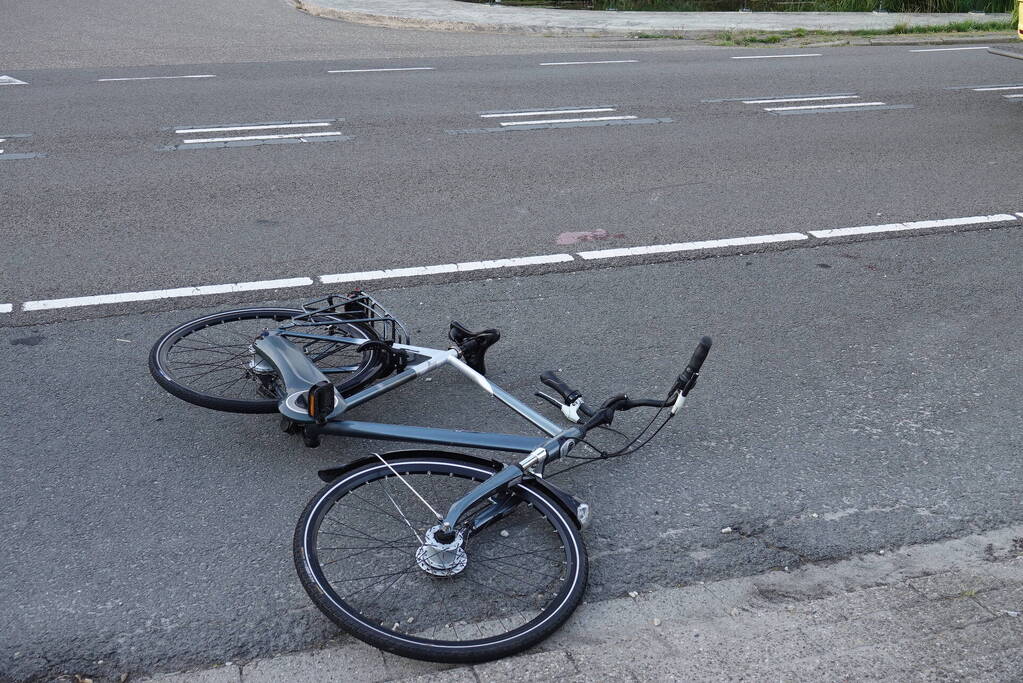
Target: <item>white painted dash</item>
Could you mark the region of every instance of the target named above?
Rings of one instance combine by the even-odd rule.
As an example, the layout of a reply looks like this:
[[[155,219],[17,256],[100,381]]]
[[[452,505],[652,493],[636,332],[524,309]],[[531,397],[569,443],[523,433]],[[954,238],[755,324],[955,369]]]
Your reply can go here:
[[[206,143],[214,143],[248,141],[306,138],[330,136],[337,136],[341,135],[340,131],[327,131],[323,132],[312,132],[285,134],[242,136],[211,138],[200,138],[184,139],[183,144]]]
[[[435,67],[397,67],[395,68],[381,68],[359,69],[333,70],[328,70],[327,73],[358,73],[381,72],[408,71],[435,70]]]
[[[972,88],[976,92],[996,91],[1017,90],[1023,90],[1023,85],[1014,85],[1010,86],[995,86]]]
[[[0,313],[11,313],[13,310],[13,304],[0,304]]]
[[[308,122],[306,123],[255,124],[248,125],[196,128],[184,128],[176,129],[175,133],[181,134],[194,133],[221,132],[228,132],[258,130],[285,129],[315,127],[324,127],[332,125],[335,122]]]
[[[420,276],[447,273],[506,268],[523,266],[570,262],[574,260],[572,254],[554,254],[491,260],[391,269],[322,275],[318,278],[321,283],[328,284]]]
[[[480,118],[490,118],[511,117],[562,114],[597,113],[615,111],[614,107],[600,107],[598,108],[587,108],[559,110],[545,110],[516,112],[480,114]]]
[[[804,240],[809,239],[807,235],[796,232],[721,239],[636,247],[617,248],[582,252],[578,252],[578,256],[587,260],[689,251],[783,242]]]
[[[743,100],[743,104],[760,104],[783,103],[797,102],[820,101],[852,99],[858,99],[858,95],[843,95],[839,96],[818,96],[808,97],[788,98],[749,100]]]
[[[0,75],[0,85],[10,85],[27,84],[27,82],[17,79],[11,76],[5,75]]]
[[[1009,99],[1018,98],[1023,98],[1023,94],[1012,94],[1010,95],[1003,95],[1003,98]]]
[[[928,52],[953,51],[980,50],[984,50],[988,49],[988,46],[971,46],[969,47],[934,48],[916,49],[910,49],[909,52],[915,52],[919,53]]]
[[[262,290],[266,290],[308,286],[314,284],[312,279],[307,277],[285,279],[190,287],[78,297],[32,301],[22,303],[22,310],[27,311],[48,310],[86,306],[176,298]]]
[[[625,60],[612,60],[590,61],[580,61],[558,62],[541,63],[540,66],[569,65],[605,64],[628,63],[638,63],[639,60],[631,59]]]
[[[768,108],[764,108],[765,111],[786,111],[803,110],[830,109],[859,107],[883,106],[887,103],[881,102],[867,102],[863,103],[848,103],[825,105],[808,105]]]
[[[177,79],[199,79],[216,78],[215,74],[196,74],[194,75],[160,76],[134,77],[108,78],[103,78],[97,79],[97,82],[135,81],[150,80]]]
[[[812,236],[823,239],[846,236],[911,230],[997,223],[1017,220],[1012,214],[994,214],[996,215],[977,216],[947,219],[929,220],[887,224],[861,226],[833,229],[808,231]]]
[[[743,59],[763,59],[786,58],[817,57],[821,57],[822,53],[804,53],[802,54],[765,55],[747,56],[734,56],[730,58],[740,60]]]
[[[639,118],[637,116],[631,115],[624,115],[620,116],[613,116],[582,118],[552,119],[505,122],[500,122],[500,126],[519,126],[545,124],[564,123],[571,123],[595,121],[630,120]]]

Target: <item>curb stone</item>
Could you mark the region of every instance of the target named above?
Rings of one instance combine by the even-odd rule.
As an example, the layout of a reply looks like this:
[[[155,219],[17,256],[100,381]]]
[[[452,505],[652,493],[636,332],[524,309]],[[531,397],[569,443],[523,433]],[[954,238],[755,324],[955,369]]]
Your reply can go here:
[[[530,8],[443,0],[290,0],[296,8],[314,16],[382,27],[448,31],[537,35],[541,36],[632,37],[642,33],[697,39],[711,37],[721,31],[781,31],[794,29],[847,31],[888,29],[900,24],[911,26],[939,25],[967,21],[1009,21],[1011,14],[972,15],[967,13],[951,14],[903,13],[749,12],[608,12]],[[1014,41],[1015,37],[1008,33],[1005,42]]]
[[[961,680],[1016,681],[1023,670],[1023,524],[958,539],[879,552],[830,563],[684,587],[660,588],[626,597],[582,605],[565,627],[525,654],[468,668],[420,662],[389,655],[347,637],[328,647],[190,673],[164,674],[145,679],[151,683],[242,683],[277,680],[299,683],[329,680],[363,683],[398,681],[426,683],[477,683],[482,681],[713,680],[763,680],[808,681],[864,679],[943,681]]]

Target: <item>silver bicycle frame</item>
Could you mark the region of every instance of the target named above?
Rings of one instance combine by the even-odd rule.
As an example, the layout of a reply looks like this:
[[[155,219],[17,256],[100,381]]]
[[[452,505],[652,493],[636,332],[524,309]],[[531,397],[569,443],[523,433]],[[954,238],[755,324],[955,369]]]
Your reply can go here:
[[[463,362],[454,348],[445,350],[395,343],[393,349],[405,351],[422,360],[407,366],[400,372],[345,398],[335,394],[335,408],[324,424],[316,425],[298,401],[311,385],[327,377],[289,339],[329,340],[359,344],[365,340],[309,334],[288,330],[271,331],[253,344],[257,353],[271,363],[284,380],[289,395],[278,405],[281,414],[322,434],[467,447],[522,453],[532,453],[554,438],[564,435],[567,430],[543,416]],[[510,434],[478,432],[349,420],[342,419],[345,412],[416,379],[434,372],[443,367],[451,367],[546,434],[546,438]]]

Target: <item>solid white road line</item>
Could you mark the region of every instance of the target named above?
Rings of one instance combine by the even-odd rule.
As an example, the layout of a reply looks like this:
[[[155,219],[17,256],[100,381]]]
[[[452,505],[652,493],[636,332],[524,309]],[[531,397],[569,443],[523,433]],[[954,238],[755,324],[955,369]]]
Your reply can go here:
[[[320,282],[326,284],[405,277],[410,277],[443,273],[460,272],[568,262],[576,260],[570,253],[553,254],[493,260],[468,262],[417,267],[322,275],[318,278]]]
[[[380,72],[403,71],[435,70],[435,67],[402,67],[400,68],[383,68],[361,69],[333,70],[328,70],[327,73],[357,73]]]
[[[788,98],[749,100],[741,100],[745,104],[758,104],[781,103],[813,101],[839,100],[846,99],[859,99],[858,95],[843,95],[839,96],[818,96],[808,97]]]
[[[631,115],[615,116],[583,118],[555,119],[535,120],[508,122],[500,122],[500,126],[514,126],[561,123],[570,123],[594,121],[629,120],[638,118],[637,116]]]
[[[176,129],[175,133],[181,134],[192,133],[225,132],[256,130],[281,129],[315,127],[324,127],[332,125],[335,122],[310,122],[306,123],[261,124],[217,127],[195,128],[184,128]]]
[[[806,53],[804,54],[795,54],[773,55],[742,56],[733,56],[732,59],[761,59],[784,58],[816,57],[823,56],[819,53]]]
[[[0,304],[0,313],[11,313],[13,310],[13,304]]]
[[[981,87],[971,89],[977,92],[993,91],[1016,90],[1023,90],[1023,85],[1014,85],[1012,86],[1001,86]]]
[[[324,275],[317,278],[321,284],[354,282],[506,268],[569,262],[576,261],[575,256],[589,260],[678,252],[716,249],[808,240],[810,236],[800,232],[791,232],[670,244],[609,249],[579,252],[575,254],[561,253],[501,259]],[[311,286],[315,281],[307,276],[285,279],[204,286],[32,301],[21,304],[22,311],[35,311],[162,299]],[[1023,211],[1015,214],[1001,214],[822,230],[808,231],[809,235],[820,239],[875,233],[1008,222],[1023,220]],[[13,304],[0,304],[0,314],[13,312]]]
[[[79,297],[33,301],[25,302],[22,306],[23,311],[47,310],[95,305],[209,295],[217,294],[308,286],[314,284],[312,279],[307,277],[285,279],[192,287]]]
[[[216,77],[216,75],[210,74],[200,74],[196,75],[164,76],[138,77],[112,78],[103,78],[97,79],[97,82],[132,81],[149,80],[176,79],[203,79]]]
[[[988,49],[988,46],[972,46],[970,47],[937,48],[915,49],[910,49],[909,52],[927,52],[950,51],[979,50],[984,50]]]
[[[540,66],[567,65],[605,64],[624,63],[636,63],[640,60],[629,59],[627,60],[614,60],[592,61],[579,61],[561,62],[541,63]]]
[[[590,251],[578,252],[579,257],[587,260],[611,258],[617,257],[665,253],[730,247],[803,240],[809,239],[806,234],[796,232],[723,239],[639,247],[619,248]]]
[[[997,214],[993,215],[965,217],[961,218],[930,220],[888,224],[862,226],[824,230],[815,230],[809,231],[810,235],[823,239],[845,236],[900,231],[944,227],[951,227],[992,223],[997,223],[1016,220],[1016,216],[1009,214]]]
[[[324,132],[315,132],[284,134],[228,137],[188,139],[183,140],[183,144],[204,143],[213,143],[245,141],[305,138],[342,135],[341,131],[326,131]]]
[[[826,109],[848,108],[855,107],[883,106],[887,103],[881,102],[866,102],[864,103],[849,103],[826,105],[810,105],[768,108],[764,108],[765,111],[782,111],[803,110]]]
[[[517,112],[480,114],[480,118],[488,118],[511,117],[560,114],[597,113],[614,111],[615,109],[611,107],[602,107],[598,108],[571,109],[559,110],[546,110]]]

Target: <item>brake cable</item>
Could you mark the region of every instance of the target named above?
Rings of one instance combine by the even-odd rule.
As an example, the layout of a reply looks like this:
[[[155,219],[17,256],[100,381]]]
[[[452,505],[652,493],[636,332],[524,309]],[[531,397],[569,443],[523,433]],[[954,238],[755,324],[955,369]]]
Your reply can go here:
[[[642,443],[636,444],[650,429],[664,410],[664,406],[662,406],[632,440],[616,451],[608,452],[601,449],[585,439],[581,439],[578,441],[599,454],[595,457],[566,454],[564,458],[581,461],[549,476],[558,476],[578,467],[597,461],[606,460],[632,454],[649,444],[659,433],[674,415],[670,413],[658,427]],[[599,426],[599,428],[614,432],[628,438],[625,434],[618,430],[603,426]]]

